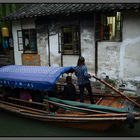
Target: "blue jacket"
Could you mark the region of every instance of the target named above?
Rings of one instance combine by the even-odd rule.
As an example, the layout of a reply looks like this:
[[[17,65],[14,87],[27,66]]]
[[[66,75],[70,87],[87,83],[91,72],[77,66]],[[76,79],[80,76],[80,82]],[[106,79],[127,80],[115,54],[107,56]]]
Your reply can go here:
[[[88,74],[87,67],[86,65],[81,65],[83,66],[76,66],[75,69],[75,75],[77,76],[78,80],[78,85],[83,85],[89,83],[90,83],[89,77],[91,76]]]

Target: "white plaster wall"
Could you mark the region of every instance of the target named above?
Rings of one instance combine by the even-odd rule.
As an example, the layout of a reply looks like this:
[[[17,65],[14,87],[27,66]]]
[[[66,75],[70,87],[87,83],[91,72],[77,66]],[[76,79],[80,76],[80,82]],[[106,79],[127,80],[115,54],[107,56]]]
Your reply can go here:
[[[12,29],[13,37],[14,51],[14,56],[15,64],[18,65],[22,65],[22,63],[21,54],[24,52],[22,51],[18,51],[18,45],[17,34],[17,30],[21,30],[20,22],[18,21],[14,21],[12,24],[13,28]]]
[[[51,66],[61,66],[61,55],[62,54],[58,53],[58,33],[52,34],[51,32],[50,34],[49,40],[50,42],[50,62]]]
[[[80,27],[81,37],[80,35],[81,41],[81,55],[85,57],[86,63],[88,67],[89,71],[94,72],[95,70],[94,65],[95,67],[95,54],[94,31],[94,24],[92,19],[90,20],[83,20],[83,18],[80,22]],[[58,53],[58,34],[57,32],[58,28],[59,27],[51,25],[56,28],[54,29],[50,33],[49,42],[50,40],[50,59],[51,65],[57,65],[61,66],[61,55],[62,54]],[[75,66],[77,65],[77,61],[79,57],[79,55],[63,55],[63,66]],[[56,23],[55,23],[56,25],[58,24]]]
[[[34,19],[28,19],[20,21],[22,22],[22,29],[32,29],[30,28],[35,29],[35,24]]]
[[[139,29],[140,23],[140,11],[138,12],[131,11],[129,12],[124,12],[123,15],[123,38],[124,42],[127,38],[135,38],[139,36],[140,36],[140,27]]]
[[[45,66],[48,65],[49,61],[48,63],[48,57],[47,59],[48,53],[48,41],[46,40],[48,40],[47,36],[42,36],[39,34],[37,34],[38,39],[37,40],[37,45],[38,53],[40,56],[40,64],[41,66]]]
[[[108,75],[113,78],[117,78],[117,77],[124,80],[125,79],[132,78],[136,77],[140,75],[140,31],[139,24],[140,26],[140,11],[139,13],[133,12],[135,11],[132,11],[124,13],[123,18],[123,26],[122,37],[123,41],[121,42],[99,42],[98,45],[98,75],[99,75],[103,72],[104,72]]]
[[[49,54],[48,39],[48,33],[47,24],[42,24],[40,25],[36,25],[37,31],[37,45],[38,53],[40,56],[40,65],[43,66],[49,65]]]
[[[50,42],[50,62],[52,66],[61,66],[61,55],[58,51],[58,33],[50,33],[50,38],[49,36]],[[63,56],[62,60],[63,60],[62,64],[63,62],[63,66],[75,66],[77,64],[77,60],[79,56],[77,55],[63,55],[62,58]]]
[[[22,65],[22,56],[21,56],[23,52],[24,51],[19,51],[18,48],[18,43],[17,34],[17,30],[21,30],[21,26],[20,21],[13,21],[12,24],[12,28],[13,26],[12,30],[13,36],[14,50],[14,54],[15,64],[18,65]],[[34,20],[29,19],[25,21],[22,21],[22,29],[36,28],[35,27]]]
[[[98,75],[101,76],[102,74],[103,73],[104,73],[110,77],[111,78],[117,78],[118,76],[119,65],[120,49],[119,44],[121,43],[117,42],[98,42]]]
[[[59,23],[54,23],[51,25],[50,26],[49,40],[50,44],[50,62],[51,66],[62,66],[60,65],[67,66],[73,66],[73,65],[75,66],[77,62],[77,60],[79,56],[77,55],[63,55],[62,58],[63,56],[62,61],[63,61],[61,65],[61,53],[59,53],[58,38],[58,31],[60,27]],[[60,23],[63,24],[63,23],[64,22]]]
[[[77,61],[79,57],[78,55],[64,55],[63,58],[63,65],[66,66],[76,66],[77,65]]]
[[[140,76],[140,43],[138,44],[136,46],[136,43],[134,47],[130,46],[126,48],[126,52],[124,53],[126,53],[124,63],[124,78],[127,78],[131,77],[129,78],[133,77]]]
[[[85,62],[87,66],[89,71],[94,73],[95,71],[95,49],[94,34],[94,20],[92,20],[92,18],[89,20],[82,20],[81,23],[81,54],[84,58],[85,56]]]
[[[123,19],[123,41],[121,45],[121,49],[123,53],[121,54],[123,55],[121,61],[121,71],[120,76],[126,79],[131,78],[139,77],[140,73],[140,11],[138,12],[133,12],[132,11],[124,13]]]

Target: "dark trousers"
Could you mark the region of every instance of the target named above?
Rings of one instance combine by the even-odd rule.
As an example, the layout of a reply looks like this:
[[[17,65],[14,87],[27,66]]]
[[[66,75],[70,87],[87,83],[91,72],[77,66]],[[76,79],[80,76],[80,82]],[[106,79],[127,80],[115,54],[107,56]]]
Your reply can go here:
[[[95,103],[94,102],[94,100],[92,96],[92,94],[93,96],[91,87],[90,83],[86,83],[88,84],[79,85],[80,95],[80,102],[84,102],[84,88],[86,88],[89,94],[91,104]]]

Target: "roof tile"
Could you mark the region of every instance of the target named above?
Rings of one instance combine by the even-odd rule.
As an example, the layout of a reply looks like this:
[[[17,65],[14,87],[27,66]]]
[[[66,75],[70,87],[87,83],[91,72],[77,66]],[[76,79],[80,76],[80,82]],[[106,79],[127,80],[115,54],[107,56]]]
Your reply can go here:
[[[15,12],[3,18],[4,20],[15,19],[19,19],[29,17],[33,17],[49,15],[64,15],[72,13],[88,12],[99,11],[103,11],[118,10],[136,9],[140,9],[140,3],[105,3],[59,3],[38,3],[36,4],[27,4]]]

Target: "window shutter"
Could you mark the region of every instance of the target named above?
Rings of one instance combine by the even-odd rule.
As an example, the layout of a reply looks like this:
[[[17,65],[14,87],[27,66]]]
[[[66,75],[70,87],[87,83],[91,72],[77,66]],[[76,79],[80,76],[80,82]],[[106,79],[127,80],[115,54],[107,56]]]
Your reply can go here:
[[[17,30],[17,35],[18,45],[18,49],[19,51],[23,51],[23,41],[22,34],[22,30]]]

